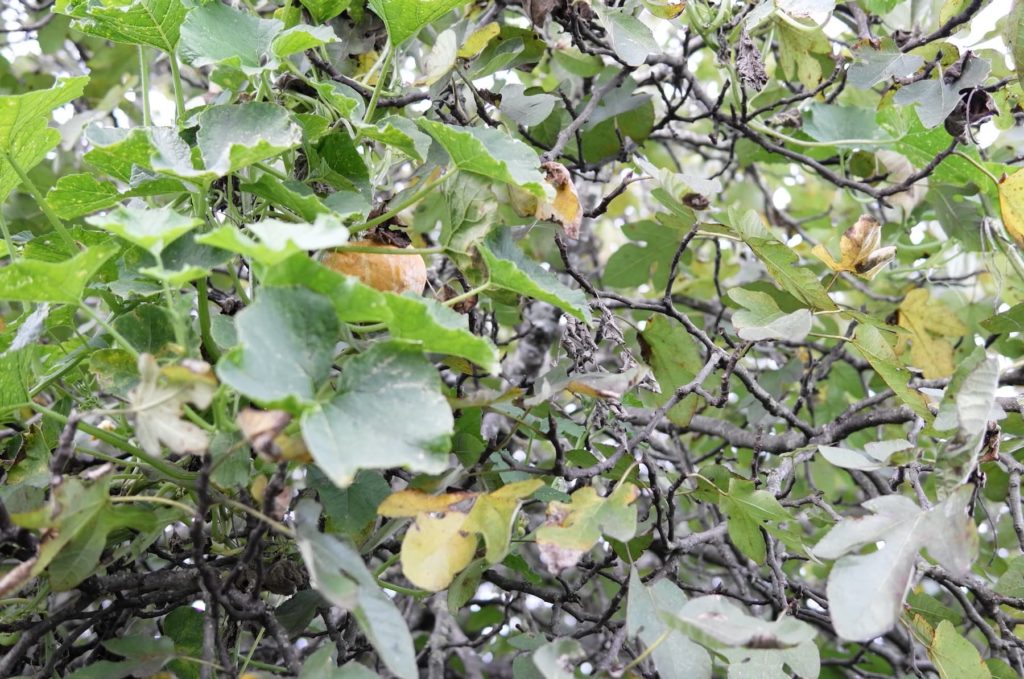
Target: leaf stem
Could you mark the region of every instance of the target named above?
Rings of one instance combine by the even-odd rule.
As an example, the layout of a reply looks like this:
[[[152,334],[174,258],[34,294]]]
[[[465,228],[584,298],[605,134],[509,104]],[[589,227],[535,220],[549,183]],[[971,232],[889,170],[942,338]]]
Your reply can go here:
[[[10,234],[8,226],[3,216],[2,211],[0,211],[0,230],[2,233],[8,250],[8,254],[12,263],[16,262],[18,259],[18,254],[15,248],[15,246]]]
[[[201,428],[211,433],[216,433],[218,430],[216,426],[208,422],[204,419],[190,406],[186,405],[183,409],[183,413],[186,418]]]
[[[387,324],[382,322],[365,325],[359,325],[349,324],[349,327],[352,331],[360,333],[365,333],[378,332],[387,329]]]
[[[23,186],[29,191],[48,220],[60,237],[70,248],[73,254],[76,250],[76,244],[63,222],[50,207],[42,194],[31,179],[26,171],[16,160],[13,156],[5,151],[0,150],[0,155],[12,168],[19,177]]]
[[[832,339],[841,342],[847,342],[852,341],[850,337],[839,335],[824,333],[809,332],[808,336],[816,337],[824,339]]]
[[[197,283],[197,290],[199,297],[197,301],[198,314],[201,342],[211,363],[216,363],[220,356],[220,352],[212,336],[211,323],[211,316],[209,307],[208,288],[208,277],[203,277]]]
[[[751,122],[749,127],[760,133],[775,137],[787,143],[812,148],[825,148],[844,145],[850,146],[863,145],[880,145],[896,143],[902,139],[902,137],[894,139],[842,139],[824,142],[818,141],[810,141],[798,139],[784,134],[773,129],[755,122]]]
[[[419,598],[429,595],[430,593],[424,590],[406,587],[378,579],[377,582],[381,588],[393,591],[397,593]]]
[[[182,470],[175,466],[151,455],[133,445],[122,437],[99,428],[84,421],[79,421],[78,429],[139,459],[171,479],[191,486],[197,475]],[[52,410],[32,400],[25,405],[62,424],[67,424],[68,417],[58,412]]]
[[[391,64],[394,56],[395,50],[389,41],[385,49],[385,54],[377,80],[363,118],[363,123],[369,123],[376,109],[378,101],[384,86],[384,81],[388,77]]]
[[[386,212],[374,218],[367,221],[363,224],[350,229],[351,232],[365,230],[394,218],[399,213],[403,210],[413,205],[426,196],[448,176],[448,173],[443,173],[433,180],[428,181],[418,190],[409,197]],[[410,249],[404,249],[410,254],[414,254]],[[427,254],[429,253],[417,252],[416,254]]]
[[[252,165],[265,173],[269,174],[279,180],[283,181],[287,181],[291,178],[284,173],[268,165],[264,162],[257,162]]]
[[[376,568],[373,572],[374,578],[379,578],[384,572],[398,561],[400,557],[400,553],[395,553]]]
[[[490,288],[490,281],[488,281],[483,284],[449,299],[443,303],[447,306],[452,306],[471,298],[486,291]]]
[[[240,675],[244,675],[245,671],[252,660],[254,654],[262,639],[266,628],[261,626],[246,657],[240,669]]]
[[[295,539],[295,534],[292,529],[257,510],[241,502],[237,501],[218,492],[211,493],[217,502],[221,503],[244,512],[255,518],[264,522],[269,526],[283,535],[291,539]]]
[[[172,81],[176,107],[176,119],[179,120],[183,117],[185,110],[185,106],[181,76],[176,54],[170,53],[168,55],[172,77]]]
[[[172,322],[177,345],[184,350],[187,348],[187,331],[184,320],[181,315],[175,303],[175,296],[167,279],[162,276],[160,280],[166,306]],[[161,253],[154,253],[158,268],[163,272],[166,272]]]
[[[110,334],[118,344],[119,344],[137,361],[139,357],[139,353],[132,344],[98,313],[91,307],[82,300],[79,305],[82,311]]]
[[[643,652],[639,654],[636,658],[629,663],[622,669],[623,673],[627,672],[634,667],[645,660],[659,645],[665,641],[673,630],[672,628],[668,628],[657,638],[656,638],[654,642],[647,646]]]
[[[143,122],[144,126],[148,127],[152,125],[152,121],[149,92],[150,88],[149,65],[146,58],[145,47],[140,44],[138,49],[140,72],[140,87],[142,96],[143,114]]]
[[[999,180],[986,168],[982,164],[965,153],[955,149],[952,154],[961,158],[967,161],[973,165],[986,176],[990,179],[993,184],[998,190],[999,184]]]
[[[112,503],[146,503],[161,504],[179,509],[194,517],[196,513],[195,509],[180,502],[171,499],[158,496],[132,495],[126,496],[112,496],[109,498]]]

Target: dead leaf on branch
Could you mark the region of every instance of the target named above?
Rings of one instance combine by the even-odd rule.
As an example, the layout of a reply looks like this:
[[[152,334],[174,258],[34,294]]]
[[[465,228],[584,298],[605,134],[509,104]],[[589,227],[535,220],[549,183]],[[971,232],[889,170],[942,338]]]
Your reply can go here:
[[[879,247],[881,240],[881,224],[874,218],[869,215],[863,215],[842,235],[840,245],[841,259],[837,262],[822,244],[816,246],[811,252],[820,259],[834,272],[849,272],[866,279],[870,280],[888,263],[896,256],[895,246]]]
[[[539,220],[551,221],[561,226],[567,238],[578,239],[582,222],[583,212],[577,192],[570,173],[563,164],[551,161],[543,163],[541,167],[544,172],[546,181],[554,188],[554,197],[550,199],[540,199],[532,193],[521,188],[509,185],[506,192],[509,203],[515,212],[522,217],[532,216]]]
[[[746,31],[743,31],[736,47],[736,65],[737,71],[743,84],[757,92],[764,88],[768,81],[768,78],[760,52]]]
[[[273,462],[296,460],[308,462],[312,459],[301,437],[297,435],[293,436],[284,433],[285,428],[291,423],[292,417],[289,413],[279,410],[260,410],[252,407],[241,410],[236,417],[236,421],[246,441],[256,453]]]
[[[544,23],[555,7],[559,4],[559,0],[523,0],[523,6],[535,27],[543,27]]]
[[[217,387],[217,381],[209,364],[203,361],[187,359],[178,364],[161,369],[152,354],[141,354],[138,360],[138,370],[141,377],[139,384],[129,392],[130,411],[134,414],[136,436],[140,445],[148,454],[156,456],[161,453],[161,444],[178,454],[201,454],[206,451],[209,441],[206,432],[197,425],[182,418],[184,404],[190,403],[201,409],[207,408],[210,404]]]

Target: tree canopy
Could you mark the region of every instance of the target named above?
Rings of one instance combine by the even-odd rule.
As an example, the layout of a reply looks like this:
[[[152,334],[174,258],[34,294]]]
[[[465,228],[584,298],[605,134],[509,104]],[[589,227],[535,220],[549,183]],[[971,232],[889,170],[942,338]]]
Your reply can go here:
[[[1004,0],[10,0],[0,13],[0,677],[148,677],[503,677],[826,678],[904,676],[974,679],[1024,677],[1024,422],[1024,155],[1023,114],[1024,2]]]

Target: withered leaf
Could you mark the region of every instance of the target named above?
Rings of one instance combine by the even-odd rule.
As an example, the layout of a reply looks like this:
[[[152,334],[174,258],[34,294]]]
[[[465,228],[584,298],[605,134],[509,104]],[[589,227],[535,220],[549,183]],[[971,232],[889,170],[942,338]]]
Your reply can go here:
[[[768,81],[768,77],[759,51],[746,31],[742,31],[739,41],[736,46],[736,63],[737,71],[743,84],[755,91],[759,91],[764,88]]]
[[[561,225],[567,237],[574,239],[578,239],[582,220],[582,210],[577,192],[568,169],[563,165],[557,162],[547,162],[542,165],[547,182],[555,188],[555,198],[549,203],[542,201],[538,201],[535,216],[539,219],[553,221]]]
[[[837,262],[823,245],[819,244],[811,251],[831,269],[836,272],[849,272],[866,279],[870,280],[880,271],[882,267],[894,258],[896,253],[896,247],[879,247],[881,240],[881,224],[874,218],[869,215],[862,215],[841,237],[841,259]]]

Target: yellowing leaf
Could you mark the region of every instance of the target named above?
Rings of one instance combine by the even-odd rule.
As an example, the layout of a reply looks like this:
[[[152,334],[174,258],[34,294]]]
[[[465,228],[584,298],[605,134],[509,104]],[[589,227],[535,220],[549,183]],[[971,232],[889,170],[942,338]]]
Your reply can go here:
[[[911,348],[911,359],[914,365],[920,368],[927,379],[934,379],[951,376],[955,369],[952,344],[944,338],[962,336],[968,331],[947,306],[936,300],[931,299],[928,290],[921,288],[910,291],[905,297],[898,310],[898,324],[912,333]]]
[[[462,59],[472,59],[479,55],[495,37],[499,35],[500,31],[500,25],[496,22],[491,22],[477,30],[469,36],[458,50],[457,56]]]
[[[477,540],[475,535],[464,530],[463,526],[467,519],[467,515],[459,512],[452,512],[439,516],[426,513],[419,514],[408,530],[403,540],[400,559],[403,572],[410,582],[423,589],[436,592],[445,589],[452,581],[457,573],[470,564],[476,551]]]
[[[643,0],[643,4],[650,13],[659,18],[670,20],[676,18],[685,11],[686,5],[685,1],[678,2],[673,0]]]
[[[380,58],[380,55],[375,51],[372,50],[358,55],[357,60],[357,67],[355,73],[357,77],[370,73]],[[366,84],[372,86],[376,85],[377,80],[379,76],[379,72],[371,74],[367,80]]]
[[[551,502],[548,507],[546,523],[537,530],[536,539],[542,561],[550,573],[556,575],[577,563],[581,557],[595,545],[603,534],[621,541],[632,539],[636,531],[637,511],[632,505],[638,494],[638,488],[632,483],[622,483],[606,498],[600,497],[594,487],[585,487],[571,494],[571,503]]]
[[[555,198],[549,203],[545,201],[538,201],[535,215],[538,219],[554,221],[562,226],[565,233],[569,238],[577,239],[579,235],[583,215],[578,195],[569,171],[562,164],[555,162],[547,162],[542,165],[546,181],[555,188]]]
[[[866,279],[870,280],[880,271],[882,267],[894,258],[896,253],[896,247],[879,247],[881,240],[881,224],[869,215],[862,215],[855,224],[845,231],[841,238],[841,259],[838,263],[823,245],[819,244],[811,252],[820,259],[831,269],[836,272],[849,272]]]
[[[414,517],[422,513],[433,513],[455,511],[467,511],[471,504],[460,505],[465,501],[474,499],[477,494],[470,492],[451,493],[439,495],[432,495],[416,490],[405,490],[391,494],[380,504],[377,510],[378,514],[389,518],[408,517]]]
[[[1020,170],[1001,179],[998,189],[1001,215],[1006,231],[1020,247],[1024,248],[1024,171]]]
[[[539,478],[506,485],[493,493],[481,495],[473,507],[463,528],[468,531],[479,533],[483,536],[486,547],[486,560],[492,564],[497,563],[504,559],[509,549],[510,535],[516,513],[522,500],[531,495],[544,484]]]
[[[241,410],[235,419],[245,439],[253,450],[264,458],[273,462],[288,461],[311,462],[312,458],[301,437],[282,433],[290,423],[293,417],[288,413],[280,410],[259,410],[251,407]]]
[[[478,533],[484,536],[487,561],[492,564],[502,561],[508,552],[513,520],[521,502],[544,484],[540,479],[511,483],[491,493],[456,492],[433,496],[417,490],[398,491],[386,498],[376,510],[379,515],[392,518],[415,517],[402,542],[401,561],[405,576],[417,586],[430,591],[439,591],[449,586],[456,575],[471,562],[476,551]]]
[[[641,383],[648,373],[647,369],[641,365],[619,373],[588,373],[575,375],[565,383],[564,388],[568,391],[576,394],[609,400],[619,400],[627,393]]]

